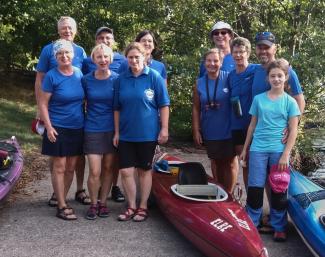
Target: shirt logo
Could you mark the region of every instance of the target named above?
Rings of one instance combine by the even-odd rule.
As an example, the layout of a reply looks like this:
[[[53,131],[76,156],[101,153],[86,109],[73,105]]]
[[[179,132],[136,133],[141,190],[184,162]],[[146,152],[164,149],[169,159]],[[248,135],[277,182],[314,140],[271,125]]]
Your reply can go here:
[[[147,89],[144,91],[146,98],[150,101],[152,101],[154,97],[154,91],[151,89]]]
[[[229,92],[228,88],[223,88],[224,93],[228,93]]]

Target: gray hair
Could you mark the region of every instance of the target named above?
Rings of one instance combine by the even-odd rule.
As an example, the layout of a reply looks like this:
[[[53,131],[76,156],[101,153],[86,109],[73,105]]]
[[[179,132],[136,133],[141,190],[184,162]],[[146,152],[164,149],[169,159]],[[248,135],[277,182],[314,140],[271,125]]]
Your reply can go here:
[[[63,22],[67,21],[69,22],[71,26],[73,31],[76,33],[77,31],[77,26],[76,22],[72,17],[66,16],[61,16],[57,23],[57,25],[58,31],[60,27]]]

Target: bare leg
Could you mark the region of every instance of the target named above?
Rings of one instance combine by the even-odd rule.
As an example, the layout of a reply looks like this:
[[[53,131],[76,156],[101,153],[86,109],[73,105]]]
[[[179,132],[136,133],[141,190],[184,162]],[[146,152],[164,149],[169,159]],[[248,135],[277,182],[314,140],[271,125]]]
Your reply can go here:
[[[89,165],[89,174],[87,183],[91,201],[91,204],[95,205],[97,204],[98,192],[100,187],[101,161],[102,157],[101,155],[93,154],[88,154],[87,157],[88,157]]]
[[[135,175],[135,168],[133,167],[129,167],[131,168],[125,168],[120,170],[120,171],[122,182],[123,187],[126,194],[128,203],[128,207],[135,209],[136,209],[136,185],[135,178],[134,173]]]
[[[228,191],[228,192],[232,193],[236,184],[237,180],[239,167],[238,163],[238,159],[236,156],[228,159],[225,159],[224,165],[224,169],[225,173],[224,172],[225,178],[225,186]]]
[[[64,177],[65,172],[66,158],[64,157],[53,157],[51,158],[52,170],[52,176],[51,174],[53,188],[58,201],[58,208],[62,208],[67,205],[66,204],[65,199],[65,175]]]
[[[103,156],[102,162],[101,181],[100,200],[102,204],[105,204],[106,202],[107,196],[109,192],[112,185],[113,178],[114,174],[114,169],[115,159],[116,159],[114,154],[107,154]]]
[[[85,157],[86,156],[82,155],[80,157],[79,155],[77,162],[75,171],[76,177],[77,187],[77,191],[79,191],[83,189],[84,176],[85,170]]]
[[[138,169],[139,180],[140,184],[140,189],[141,195],[140,193],[141,198],[140,199],[140,203],[139,207],[145,209],[147,209],[147,204],[149,196],[151,191],[152,185],[152,170],[148,170],[146,171],[142,169]]]

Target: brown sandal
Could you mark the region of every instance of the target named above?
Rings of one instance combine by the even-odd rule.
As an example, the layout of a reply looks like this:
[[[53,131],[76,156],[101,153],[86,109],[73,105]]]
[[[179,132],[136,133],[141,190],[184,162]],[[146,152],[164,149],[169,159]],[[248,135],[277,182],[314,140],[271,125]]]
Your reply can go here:
[[[70,220],[76,220],[77,218],[75,214],[73,209],[70,207],[66,206],[62,208],[57,208],[56,218],[57,217],[61,219],[66,220],[72,221]]]
[[[91,201],[89,197],[86,193],[85,189],[84,189],[77,191],[75,194],[75,200],[80,203],[84,205],[90,205],[91,203]]]
[[[136,212],[137,211],[133,208],[128,207],[125,212],[119,215],[117,219],[119,221],[127,221],[133,218]]]
[[[133,217],[133,221],[136,222],[141,222],[145,221],[148,217],[148,209],[140,208],[139,207],[136,211],[134,216]],[[137,216],[141,218],[139,219],[140,218],[136,219]]]

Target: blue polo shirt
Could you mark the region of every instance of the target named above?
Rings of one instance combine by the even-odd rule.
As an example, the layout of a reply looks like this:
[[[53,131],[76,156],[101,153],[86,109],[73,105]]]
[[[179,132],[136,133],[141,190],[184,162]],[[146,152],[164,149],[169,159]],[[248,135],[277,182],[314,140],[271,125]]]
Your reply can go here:
[[[300,115],[299,107],[295,99],[286,93],[284,93],[280,96],[277,99],[273,100],[268,97],[268,92],[264,92],[264,93],[257,95],[254,99],[251,107],[249,112],[253,116],[257,116],[257,122],[255,130],[253,136],[253,140],[249,151],[266,152],[283,152],[286,145],[282,143],[283,134],[283,130],[288,127],[288,122],[291,117],[298,116]]]
[[[197,92],[200,99],[200,124],[203,140],[223,140],[231,138],[231,125],[230,114],[231,110],[230,101],[230,94],[227,81],[228,73],[224,71],[220,71],[216,94],[216,100],[218,104],[220,104],[219,108],[207,108],[208,100],[206,86],[206,75],[202,77],[197,80]],[[215,84],[215,80],[208,79],[208,86],[210,98],[210,102],[212,102],[214,93]]]
[[[255,70],[253,82],[252,87],[252,94],[253,98],[257,95],[266,91],[270,90],[271,87],[267,80],[267,73],[265,69],[262,65],[258,65]],[[289,70],[289,78],[288,83],[290,86],[290,95],[294,96],[302,93],[302,89],[297,75],[295,71],[290,67]]]
[[[119,124],[120,128],[119,134],[120,136],[120,140],[134,142],[157,141],[160,128],[159,109],[170,105],[170,101],[165,82],[161,76],[154,70],[146,66],[145,67],[141,75],[135,77],[129,69],[120,75],[116,82],[114,101],[114,110],[118,110],[120,114],[120,120]]]
[[[113,57],[113,62],[110,64],[109,69],[114,72],[117,73],[120,66],[125,60],[126,59],[124,56],[117,52],[114,52]],[[83,74],[88,74],[88,73],[96,70],[97,68],[96,64],[92,61],[91,57],[87,57],[84,61],[82,66],[82,70]]]
[[[52,126],[73,129],[79,129],[83,127],[84,123],[83,100],[84,102],[84,91],[81,83],[82,73],[78,68],[74,67],[74,71],[72,75],[68,76],[64,75],[56,68],[51,69],[45,76],[42,83],[42,90],[52,94],[48,104],[48,110],[50,119]]]
[[[165,65],[161,62],[157,61],[153,59],[150,59],[148,63],[148,66],[156,71],[160,74],[163,79],[167,79],[167,74]],[[120,74],[124,72],[128,69],[128,63],[127,58],[121,65],[118,71],[119,75]]]
[[[84,126],[84,130],[87,132],[109,132],[114,131],[114,119],[113,108],[114,86],[114,81],[118,78],[118,74],[112,71],[110,77],[106,79],[102,80],[96,79],[93,72],[89,73],[82,78],[82,83],[85,93],[87,104],[87,109]]]
[[[255,64],[249,64],[245,71],[237,74],[235,69],[230,72],[228,81],[231,94],[231,99],[233,102],[236,98],[239,100],[243,115],[241,117],[237,117],[233,109],[231,115],[231,130],[245,130],[248,128],[251,118],[249,112],[252,102],[252,83],[253,83],[255,68],[258,66]]]
[[[53,53],[53,44],[55,43],[50,43],[43,48],[40,55],[38,63],[36,69],[38,72],[42,72],[45,73],[54,68],[57,67],[57,61]],[[74,51],[74,56],[72,61],[72,65],[80,69],[82,69],[82,64],[84,59],[87,57],[85,52],[83,48],[74,43],[72,43]]]
[[[231,54],[226,54],[228,55],[224,56],[222,65],[220,69],[224,71],[229,72],[235,69],[236,65],[236,64]],[[206,74],[206,70],[203,59],[200,64],[199,78],[200,78]]]

